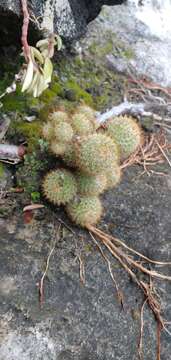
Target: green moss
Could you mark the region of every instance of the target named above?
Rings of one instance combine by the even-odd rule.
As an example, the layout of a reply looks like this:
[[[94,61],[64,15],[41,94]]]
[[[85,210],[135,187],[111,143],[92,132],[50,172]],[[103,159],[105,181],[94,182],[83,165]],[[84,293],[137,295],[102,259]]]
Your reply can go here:
[[[40,97],[40,101],[46,104],[49,104],[56,96],[55,90],[54,92],[53,90],[49,88],[45,90]]]
[[[75,101],[84,100],[84,102],[88,105],[92,106],[93,104],[92,96],[82,88],[81,87],[75,80],[68,80],[65,84],[65,89],[66,93],[69,92],[70,92],[70,100],[71,98]]]
[[[4,166],[1,162],[0,164],[0,178],[3,177],[4,173]]]
[[[35,151],[31,154],[29,154],[25,155],[24,160],[24,164],[22,164],[18,166],[16,174],[18,186],[19,186],[24,189],[25,194],[33,201],[38,201],[40,198],[40,191],[39,193],[40,184],[42,176],[42,170],[43,172],[46,167],[47,169],[47,159],[42,153],[36,152]]]
[[[130,48],[126,48],[126,49],[122,51],[122,53],[123,57],[124,57],[129,60],[133,59],[134,57],[134,51]]]
[[[5,95],[3,99],[1,101],[3,105],[2,111],[3,110],[4,112],[13,111],[18,111],[22,113],[26,111],[27,107],[27,101],[26,96],[21,93],[19,85],[14,93]],[[6,86],[4,89],[5,90]]]
[[[42,123],[39,121],[34,121],[31,123],[20,120],[21,121],[14,121],[12,125],[12,127],[15,133],[21,136],[22,135],[25,139],[27,142],[28,146],[28,150],[31,152],[38,144],[39,139],[42,137]]]
[[[95,41],[95,42],[90,45],[89,50],[92,55],[96,55],[97,56],[98,54],[98,57],[102,57],[112,52],[113,48],[113,42],[111,38],[109,38],[109,39],[105,41],[105,43],[99,46],[98,42]]]
[[[57,79],[55,79],[52,83],[50,87],[51,88],[51,92],[52,90],[56,95],[57,96],[64,97],[64,89],[62,85],[61,85]]]
[[[41,198],[40,192],[36,191],[33,191],[31,194],[31,198],[32,202],[36,202],[40,201],[40,196]]]
[[[122,87],[124,76],[116,73],[105,68],[102,59],[98,62],[99,56],[97,53],[97,63],[94,62],[94,54],[92,57],[90,53],[90,56],[81,60],[78,56],[74,57],[66,57],[61,59],[56,65],[59,76],[59,83],[64,91],[64,97],[63,97],[66,107],[73,102],[73,104],[79,101],[83,101],[97,110],[102,111],[106,106],[108,107],[114,103],[118,103],[122,101]],[[110,45],[110,38],[109,43]]]

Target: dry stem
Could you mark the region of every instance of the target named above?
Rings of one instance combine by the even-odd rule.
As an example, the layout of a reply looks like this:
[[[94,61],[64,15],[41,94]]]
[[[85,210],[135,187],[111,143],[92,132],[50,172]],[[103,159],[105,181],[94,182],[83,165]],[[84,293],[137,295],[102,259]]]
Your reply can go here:
[[[124,303],[123,305],[123,295],[121,291],[120,290],[113,273],[111,263],[107,257],[104,253],[101,246],[100,246],[91,232],[89,232],[90,235],[92,239],[95,243],[102,256],[106,262],[107,263],[109,272],[113,283],[116,289],[117,293],[118,300],[121,306],[123,307]]]
[[[27,0],[21,0],[22,10],[23,14],[23,18],[22,35],[21,40],[23,48],[25,58],[28,63],[30,56],[30,48],[28,44],[27,38],[28,36],[29,18],[29,14],[27,4]]]
[[[140,329],[140,337],[138,347],[138,351],[140,359],[141,360],[143,360],[143,339],[144,323],[144,318],[143,316],[144,312],[144,308],[147,302],[147,299],[145,299],[141,308],[141,313],[140,322],[141,320]]]
[[[154,172],[155,171],[150,168],[158,164],[162,163],[165,161],[169,162],[168,163],[170,167],[171,166],[171,162],[166,152],[170,150],[171,150],[171,144],[167,143],[166,137],[164,131],[161,130],[158,134],[149,134],[144,136],[144,141],[143,145],[138,148],[137,151],[133,154],[121,164],[121,168],[123,169],[134,164],[137,164],[143,166],[145,172],[149,175],[149,174]]]
[[[55,237],[52,248],[51,249],[46,261],[46,265],[45,270],[43,274],[39,283],[39,298],[40,306],[42,307],[44,300],[44,280],[47,274],[49,267],[49,265],[50,259],[52,255],[56,245],[57,239],[58,241],[59,233],[61,225],[60,224],[57,230],[57,233],[55,229]]]
[[[160,331],[164,330],[171,335],[166,327],[167,322],[163,318],[161,312],[161,306],[160,301],[155,290],[154,285],[152,279],[155,278],[171,281],[171,277],[152,270],[148,270],[147,268],[137,261],[133,259],[130,255],[122,251],[121,248],[118,248],[118,244],[130,251],[132,253],[134,253],[148,262],[151,262],[155,264],[167,265],[171,263],[164,263],[156,261],[149,259],[140,253],[128,247],[120,240],[105,233],[97,228],[93,226],[88,226],[87,229],[99,239],[105,246],[109,251],[119,262],[142,291],[145,296],[145,301],[148,305],[152,312],[156,320],[158,328],[157,345],[157,360],[160,360]],[[144,305],[141,312],[141,329],[139,347],[139,353],[142,359],[142,347],[143,325],[143,313]],[[137,274],[132,269],[138,269],[142,273],[146,274],[149,278],[149,282],[144,281],[140,280]]]

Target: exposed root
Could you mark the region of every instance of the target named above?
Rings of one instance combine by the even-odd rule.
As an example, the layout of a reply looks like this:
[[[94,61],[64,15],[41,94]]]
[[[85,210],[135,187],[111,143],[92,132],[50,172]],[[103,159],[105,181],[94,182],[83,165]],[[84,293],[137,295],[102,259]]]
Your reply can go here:
[[[143,303],[143,304],[141,308],[141,313],[140,322],[141,320],[140,329],[140,337],[138,347],[138,352],[140,360],[143,360],[143,340],[144,324],[144,308],[147,302],[147,298]]]
[[[119,287],[114,276],[112,269],[111,263],[107,257],[102,249],[102,248],[97,241],[91,232],[89,232],[90,235],[92,239],[95,243],[102,256],[106,262],[107,263],[109,272],[113,283],[115,288],[116,288],[118,300],[120,304],[122,307],[123,309],[124,305],[123,298],[123,294],[119,288]]]
[[[40,307],[42,307],[44,302],[44,280],[47,275],[47,271],[48,273],[50,259],[52,255],[56,245],[56,243],[59,237],[59,234],[61,226],[60,224],[56,232],[56,229],[55,231],[53,243],[53,245],[48,256],[46,261],[46,265],[45,270],[41,278],[38,287],[39,285],[39,299]]]
[[[157,323],[157,360],[161,360],[161,355],[160,357],[161,353],[161,329],[162,331],[160,323]]]
[[[150,173],[154,173],[154,170],[150,168],[156,165],[156,164],[160,164],[165,162],[166,160],[169,165],[171,168],[171,162],[167,154],[168,151],[171,150],[171,144],[167,143],[166,137],[163,131],[159,131],[161,132],[157,134],[151,134],[145,135],[143,145],[139,147],[135,153],[133,154],[121,164],[121,168],[123,169],[134,164],[137,164],[143,166],[144,170],[144,172],[150,175]]]
[[[81,249],[79,249],[76,237],[74,240],[75,240],[76,252],[76,259],[80,260],[79,261],[79,269],[80,277],[80,281],[84,286],[86,281],[85,278],[85,266],[82,254]]]
[[[167,280],[171,281],[171,277],[155,271],[147,269],[146,267],[136,260],[133,259],[128,253],[124,252],[121,248],[122,247],[132,253],[134,253],[148,262],[151,262],[158,265],[171,265],[167,262],[165,263],[152,260],[146,257],[140,253],[134,250],[127,246],[120,240],[116,238],[105,233],[97,228],[93,226],[88,226],[88,229],[93,235],[98,237],[98,238],[109,251],[119,262],[126,271],[141,290],[145,296],[145,300],[144,305],[141,311],[141,331],[139,345],[139,354],[142,360],[142,347],[143,325],[143,312],[145,303],[147,303],[152,312],[157,323],[158,328],[157,345],[158,348],[157,353],[157,360],[160,360],[160,331],[164,330],[171,335],[166,327],[167,323],[163,318],[161,312],[161,304],[153,283],[153,278],[159,278],[157,279]],[[143,280],[139,279],[138,274],[133,270],[137,270],[141,273],[145,273],[148,277],[148,281]],[[117,247],[120,245],[121,247]]]
[[[117,238],[113,236],[106,234],[102,231],[99,229],[97,229],[99,234],[100,232],[101,236],[105,236],[104,235],[106,236],[117,245],[119,245],[123,247],[131,252],[136,255],[137,255],[141,258],[145,260],[146,262],[153,263],[153,264],[162,266],[171,265],[171,262],[164,262],[153,260],[147,257],[135,250],[126,245],[124,242]]]
[[[136,87],[132,88],[131,86],[128,90],[127,93],[132,93],[140,95],[142,97],[146,97],[147,100],[151,99],[154,101],[158,102],[159,99],[162,99],[162,102],[165,100],[159,96],[158,96],[154,93],[157,92],[158,94],[159,90],[161,94],[166,96],[170,101],[171,97],[171,88],[169,87],[164,87],[147,79],[140,79],[134,77],[131,73],[131,75],[128,80],[128,84],[134,84],[134,87],[136,84]]]

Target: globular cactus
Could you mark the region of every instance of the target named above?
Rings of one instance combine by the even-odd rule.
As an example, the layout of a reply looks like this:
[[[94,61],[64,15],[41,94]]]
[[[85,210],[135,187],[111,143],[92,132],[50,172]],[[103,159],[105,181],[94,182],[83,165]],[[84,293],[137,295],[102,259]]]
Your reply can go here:
[[[42,134],[45,139],[49,141],[50,140],[52,139],[54,135],[54,131],[53,126],[51,122],[52,121],[49,121],[43,125],[42,130]]]
[[[57,141],[54,139],[55,140],[51,140],[50,145],[50,150],[53,154],[57,156],[57,157],[62,156],[64,155],[67,149],[67,145],[66,143],[62,143]]]
[[[69,122],[69,118],[67,112],[63,110],[56,110],[49,114],[49,120],[50,120],[54,123],[52,124],[58,123],[62,121],[63,122]]]
[[[91,134],[95,131],[95,122],[89,118],[86,114],[77,112],[72,116],[71,120],[71,124],[75,134],[79,136],[85,136]]]
[[[84,195],[90,195],[94,196],[102,193],[106,187],[107,183],[107,180],[105,175],[103,174],[99,174],[92,176],[81,173],[76,174],[78,189],[79,194]]]
[[[110,165],[110,164],[114,162],[118,163],[118,147],[111,138],[104,134],[96,134],[96,133],[82,139],[75,145],[76,149],[76,162],[77,166],[81,171],[91,175],[93,175],[104,172]]]
[[[43,191],[44,194],[47,199],[54,204],[58,205],[65,204],[72,200],[75,195],[76,195],[77,189],[77,185],[76,180],[74,176],[69,170],[63,169],[56,169],[58,170],[53,170],[48,173],[45,177],[43,181],[42,187]]]
[[[95,111],[90,107],[86,105],[82,104],[81,106],[80,104],[77,108],[77,112],[83,114],[89,118],[91,120],[95,121]]]
[[[48,200],[54,204],[61,205],[66,205],[66,210],[69,216],[74,223],[82,227],[87,227],[90,225],[94,225],[100,220],[102,213],[102,206],[98,196],[105,190],[115,187],[121,181],[121,170],[119,164],[120,159],[125,159],[136,150],[142,141],[142,133],[140,128],[134,119],[128,116],[121,116],[111,119],[105,128],[98,129],[94,110],[85,105],[80,105],[73,111],[68,114],[63,108],[57,109],[49,114],[47,123],[43,127],[43,135],[48,141],[51,152],[62,159],[64,165],[72,170],[62,169],[52,170],[45,176],[42,187],[44,194]]]
[[[56,140],[62,143],[65,143],[70,142],[73,136],[73,130],[70,124],[66,122],[62,121],[60,121],[60,122],[54,125],[54,136]]]
[[[140,128],[136,121],[131,117],[129,116],[118,116],[120,117],[115,117],[110,120],[107,125],[107,133],[115,142],[119,147],[121,155],[121,160],[125,159],[131,155],[138,147],[141,144],[142,140],[142,133]]]
[[[74,223],[82,227],[87,227],[90,225],[94,225],[100,220],[102,213],[102,207],[101,202],[98,197],[94,196],[77,196],[66,206],[66,210],[68,215]]]
[[[74,168],[76,168],[76,161],[75,148],[73,143],[67,145],[65,151],[62,155],[62,159],[65,164],[69,167]]]
[[[110,168],[106,170],[105,174],[106,178],[106,189],[110,189],[115,187],[116,185],[120,183],[121,179],[121,170],[118,164],[114,163],[112,164],[111,164]]]

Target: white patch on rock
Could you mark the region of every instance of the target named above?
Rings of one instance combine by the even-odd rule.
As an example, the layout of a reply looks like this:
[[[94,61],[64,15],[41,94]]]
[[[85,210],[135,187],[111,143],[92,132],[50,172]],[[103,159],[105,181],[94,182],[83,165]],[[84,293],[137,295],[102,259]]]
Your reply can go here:
[[[37,327],[29,327],[25,332],[20,330],[16,331],[10,330],[8,334],[4,338],[0,347],[0,360],[42,360],[40,359],[47,360],[56,360],[58,354],[63,350],[63,346],[52,340],[48,333],[47,334]]]
[[[55,0],[46,0],[43,7],[43,20],[41,26],[42,28],[47,30],[52,33],[54,32],[54,4]]]

